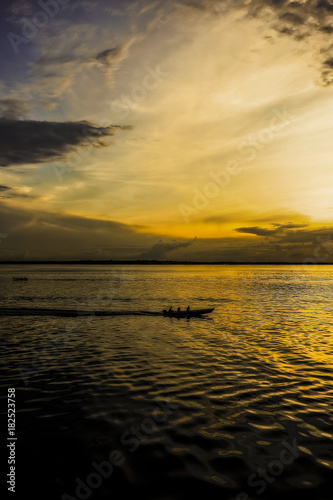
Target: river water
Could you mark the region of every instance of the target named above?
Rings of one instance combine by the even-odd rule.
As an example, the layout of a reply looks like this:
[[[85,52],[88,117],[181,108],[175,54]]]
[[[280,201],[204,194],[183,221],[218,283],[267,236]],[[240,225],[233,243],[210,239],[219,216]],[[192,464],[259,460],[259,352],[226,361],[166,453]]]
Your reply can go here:
[[[139,496],[147,500],[227,499],[234,500],[262,499],[273,500],[289,493],[296,499],[332,500],[333,467],[333,337],[332,314],[333,270],[332,266],[86,266],[52,265],[20,266],[0,266],[0,288],[1,308],[11,308],[14,315],[1,315],[1,397],[5,404],[8,386],[16,389],[17,498],[74,499],[124,499]],[[160,311],[171,306],[196,308],[215,307],[214,312],[205,318],[175,319],[153,316],[95,316],[93,311]],[[21,308],[76,309],[80,316],[71,318],[48,315],[15,316]],[[28,281],[12,281],[14,276],[28,276]]]

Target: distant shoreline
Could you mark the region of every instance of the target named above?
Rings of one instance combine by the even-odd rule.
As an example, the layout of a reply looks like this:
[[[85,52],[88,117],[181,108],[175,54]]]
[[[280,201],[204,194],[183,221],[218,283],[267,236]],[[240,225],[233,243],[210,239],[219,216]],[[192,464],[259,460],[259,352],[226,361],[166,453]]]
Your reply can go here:
[[[320,265],[333,265],[333,263],[315,263],[315,264],[299,262],[222,262],[203,262],[181,261],[172,261],[142,260],[129,261],[127,260],[122,261],[110,260],[101,260],[97,261],[91,260],[69,261],[39,261],[0,261],[0,265],[196,265],[194,266],[203,265],[255,265],[259,266],[270,265],[294,265],[298,266],[301,265],[305,266]]]

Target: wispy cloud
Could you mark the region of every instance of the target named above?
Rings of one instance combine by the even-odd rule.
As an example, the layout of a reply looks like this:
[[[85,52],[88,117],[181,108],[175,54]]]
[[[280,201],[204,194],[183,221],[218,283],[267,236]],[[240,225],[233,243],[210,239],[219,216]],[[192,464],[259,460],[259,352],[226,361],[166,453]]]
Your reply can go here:
[[[106,49],[100,52],[96,55],[68,53],[56,55],[45,54],[39,57],[35,64],[35,67],[44,73],[48,74],[53,71],[59,71],[63,73],[67,73],[69,69],[72,73],[75,70],[81,70],[85,67],[90,66],[97,66],[102,65],[102,66],[114,69],[121,60],[125,58],[128,49],[134,40],[132,40],[127,43],[122,45]]]
[[[244,19],[254,19],[263,20],[268,27],[281,37],[285,36],[290,37],[300,43],[304,51],[314,53],[314,65],[317,61],[320,73],[320,83],[324,86],[330,85],[333,81],[333,67],[331,63],[333,55],[333,50],[330,36],[333,31],[333,5],[330,0],[315,0],[299,1],[277,0],[267,2],[260,0],[177,0],[181,4],[196,9],[209,11],[222,16],[231,11],[238,11],[242,14]]]
[[[7,98],[3,98],[5,99],[0,99],[0,118],[11,120],[19,119],[24,117],[28,114],[29,107],[27,103],[21,99]]]
[[[69,93],[80,75],[89,74],[94,70],[99,70],[103,78],[107,77],[106,82],[109,86],[113,80],[115,72],[121,62],[127,57],[130,46],[136,41],[134,36],[125,43],[101,51],[97,53],[88,52],[83,43],[73,43],[71,52],[71,44],[57,51],[49,50],[48,44],[42,49],[42,53],[33,66],[32,75],[29,83],[24,85],[24,88],[32,93],[37,93],[45,102],[56,99],[63,95],[67,90]]]

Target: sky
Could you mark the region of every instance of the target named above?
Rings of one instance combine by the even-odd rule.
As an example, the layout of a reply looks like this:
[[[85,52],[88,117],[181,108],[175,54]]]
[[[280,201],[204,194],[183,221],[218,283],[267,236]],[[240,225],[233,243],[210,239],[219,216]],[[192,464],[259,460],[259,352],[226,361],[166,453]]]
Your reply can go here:
[[[333,114],[333,1],[329,0],[121,0],[2,0],[0,8],[0,260],[135,260],[139,259],[199,261],[333,263],[333,171],[332,164]]]

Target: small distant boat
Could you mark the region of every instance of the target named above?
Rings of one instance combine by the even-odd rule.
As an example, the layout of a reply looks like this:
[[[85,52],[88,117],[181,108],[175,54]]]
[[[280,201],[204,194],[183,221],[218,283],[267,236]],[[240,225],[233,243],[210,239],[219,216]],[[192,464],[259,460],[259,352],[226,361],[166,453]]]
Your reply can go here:
[[[212,312],[216,308],[208,308],[204,309],[198,309],[178,311],[173,311],[163,310],[163,315],[167,317],[186,318],[195,317],[199,317],[205,314],[208,314]]]
[[[28,281],[28,278],[26,277],[13,277],[13,280],[16,281]]]

